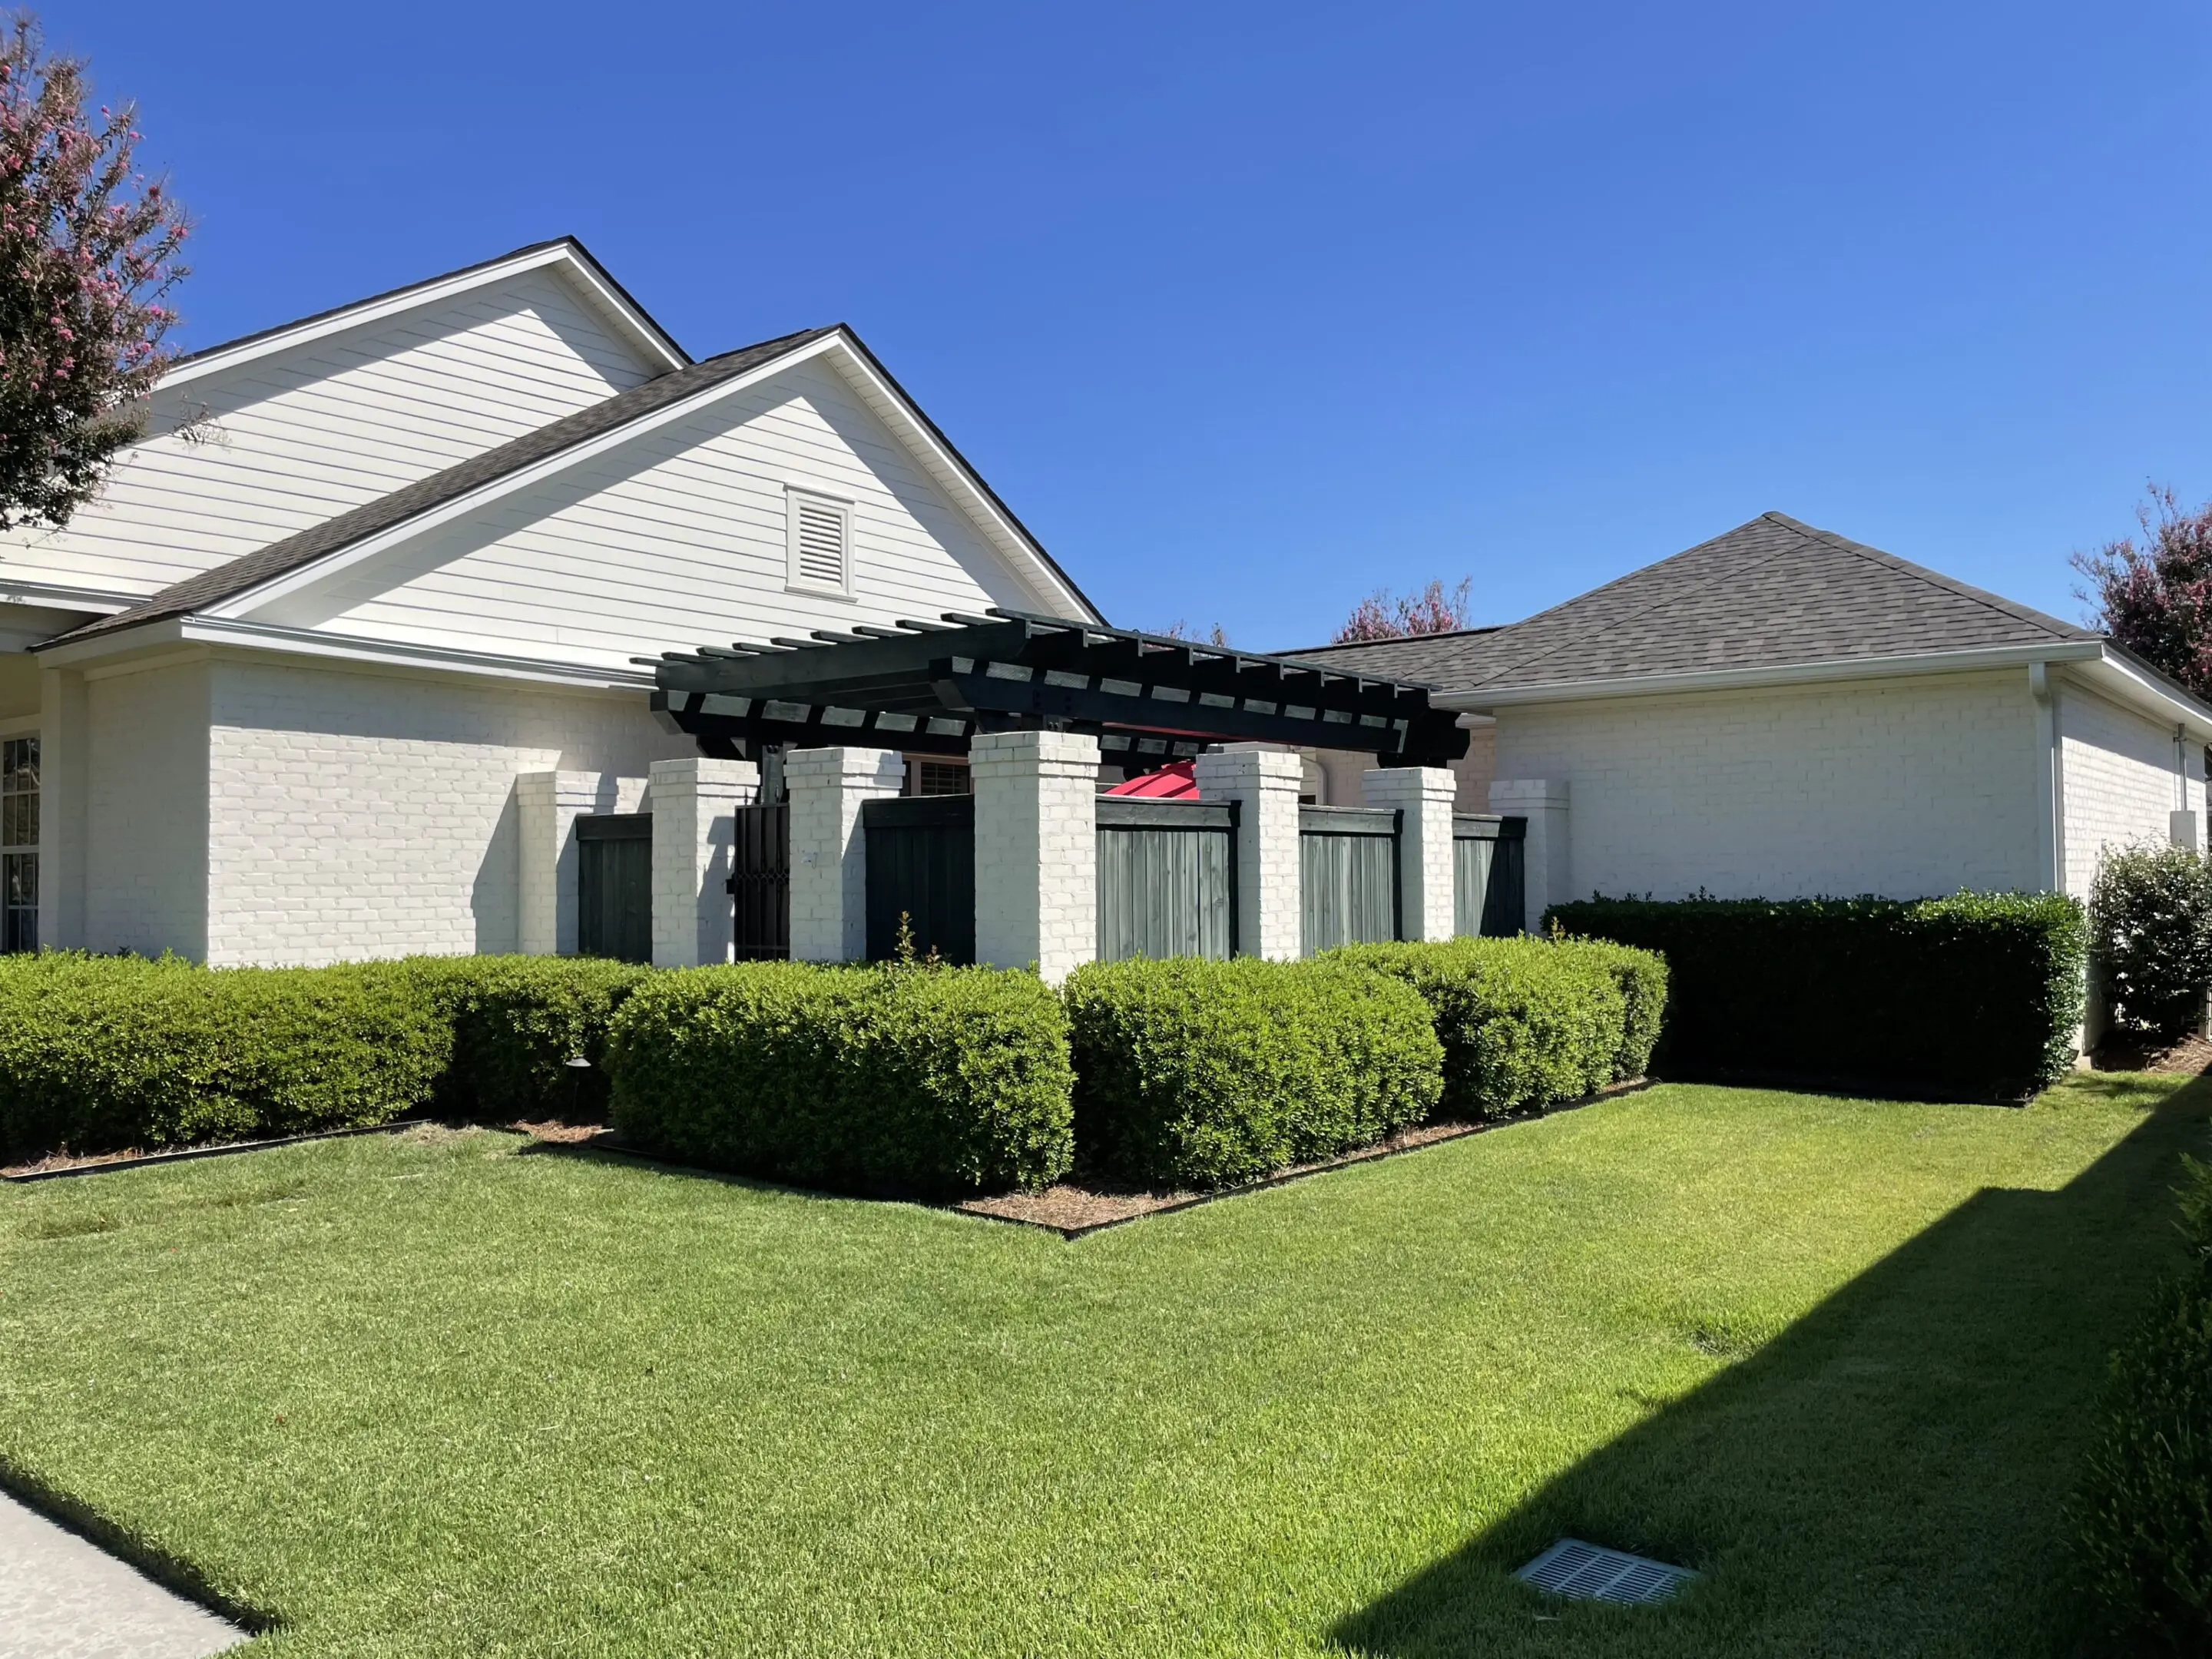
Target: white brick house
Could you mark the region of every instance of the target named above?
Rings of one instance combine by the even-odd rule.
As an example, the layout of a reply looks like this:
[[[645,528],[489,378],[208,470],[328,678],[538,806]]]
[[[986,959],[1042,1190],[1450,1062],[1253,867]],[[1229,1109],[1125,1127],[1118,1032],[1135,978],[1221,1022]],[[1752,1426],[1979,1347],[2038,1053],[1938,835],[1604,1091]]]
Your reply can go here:
[[[718,638],[793,635],[1000,605],[1097,621],[1088,601],[847,327],[816,328],[694,363],[574,240],[560,240],[194,355],[173,368],[152,400],[149,432],[64,532],[0,537],[0,793],[5,796],[6,943],[178,952],[217,963],[304,963],[401,953],[575,948],[574,816],[647,807],[654,764],[694,816],[728,781],[701,780],[693,748],[649,718],[641,658]]]
[[[1442,689],[1431,699],[1484,728],[1462,769],[1462,805],[1478,791],[1501,811],[1541,805],[1530,830],[1528,908],[1595,893],[1780,897],[1869,893],[1911,897],[1973,888],[2086,893],[2107,848],[2172,838],[2200,846],[2212,708],[2100,636],[1864,545],[1771,514],[1530,618],[1503,628],[1294,653],[1302,659],[1426,681]],[[1328,757],[1332,776],[1358,757]]]

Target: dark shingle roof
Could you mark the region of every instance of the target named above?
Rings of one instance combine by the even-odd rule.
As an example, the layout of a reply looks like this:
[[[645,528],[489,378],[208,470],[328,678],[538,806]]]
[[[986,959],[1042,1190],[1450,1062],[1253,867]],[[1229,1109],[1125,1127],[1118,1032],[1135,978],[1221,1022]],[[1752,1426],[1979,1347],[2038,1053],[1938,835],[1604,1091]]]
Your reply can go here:
[[[1321,663],[1428,681],[1450,691],[1468,691],[1990,647],[2095,639],[2097,635],[1881,551],[1771,512],[1723,534],[1518,623],[1498,628],[1285,653]]]
[[[162,589],[129,610],[88,623],[50,643],[71,641],[205,609],[457,499],[479,488],[619,428],[834,332],[840,325],[787,335],[672,371],[287,538]]]

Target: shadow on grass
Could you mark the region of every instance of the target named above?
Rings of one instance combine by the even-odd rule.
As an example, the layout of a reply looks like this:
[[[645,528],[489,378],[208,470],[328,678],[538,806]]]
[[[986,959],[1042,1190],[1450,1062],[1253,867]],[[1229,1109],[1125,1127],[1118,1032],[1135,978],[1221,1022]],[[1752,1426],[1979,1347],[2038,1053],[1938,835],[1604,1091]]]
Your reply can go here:
[[[2167,1097],[2124,1139],[2059,1192],[1986,1189],[1862,1274],[1759,1351],[1548,1483],[1485,1532],[1334,1628],[1333,1638],[1355,1651],[1400,1659],[1481,1654],[2063,1654],[2083,1645],[2069,1587],[2063,1502],[2074,1485],[2109,1351],[2180,1250],[2172,1193],[2183,1151],[2202,1151],[2212,1109],[2212,1080],[2200,1079]],[[1673,1606],[1637,1609],[1546,1601],[1509,1575],[1563,1534],[1686,1564],[1706,1575]],[[2082,1078],[2075,1089],[2123,1095],[2128,1080]]]

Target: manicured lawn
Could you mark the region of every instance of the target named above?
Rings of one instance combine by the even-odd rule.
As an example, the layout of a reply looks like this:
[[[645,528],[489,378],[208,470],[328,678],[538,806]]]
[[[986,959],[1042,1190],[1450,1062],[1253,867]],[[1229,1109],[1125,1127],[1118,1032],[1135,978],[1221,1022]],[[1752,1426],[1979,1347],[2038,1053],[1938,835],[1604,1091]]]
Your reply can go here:
[[[1078,1241],[908,1206],[824,1200],[545,1151],[489,1131],[375,1138],[0,1192],[0,1464],[282,1624],[254,1652],[330,1655],[1038,1654],[2032,1654],[2061,1644],[2062,1499],[2108,1343],[2179,1248],[2169,1192],[2181,1150],[2203,1150],[2211,1087],[2108,1078],[2072,1083],[2024,1111],[1673,1086]],[[1709,1577],[1662,1611],[1547,1607],[1504,1574],[1562,1531],[1687,1561]]]

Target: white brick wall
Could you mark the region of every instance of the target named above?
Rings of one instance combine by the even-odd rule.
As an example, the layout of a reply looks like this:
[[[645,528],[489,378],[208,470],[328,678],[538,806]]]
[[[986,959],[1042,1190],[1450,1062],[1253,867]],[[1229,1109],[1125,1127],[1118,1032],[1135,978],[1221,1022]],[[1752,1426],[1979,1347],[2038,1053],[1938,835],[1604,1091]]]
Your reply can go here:
[[[1499,779],[1563,779],[1571,787],[1565,893],[1687,895],[1702,887],[1717,895],[1782,896],[1872,892],[1906,897],[1972,888],[2033,887],[2037,882],[2036,708],[2021,671],[1745,691],[1611,699],[1499,710],[1496,766]]]
[[[198,958],[207,952],[210,912],[209,774],[210,671],[207,663],[191,663],[94,679],[86,685],[86,726],[90,741],[86,781],[85,937],[82,942],[94,951],[132,951],[155,956],[166,949]]]
[[[203,775],[207,871],[204,954],[211,963],[315,963],[416,952],[509,951],[519,948],[520,826],[514,781],[520,773],[560,769],[605,775],[595,811],[636,810],[650,762],[690,751],[690,741],[662,732],[647,713],[642,695],[503,686],[447,676],[411,676],[219,659],[209,665]],[[95,731],[95,772],[110,744]]]
[[[2064,805],[2062,853],[2066,890],[2086,898],[2103,850],[2137,842],[2166,844],[2172,811],[2184,807],[2200,811],[2203,805],[2203,748],[2188,742],[2177,748],[2171,726],[2126,709],[2069,679],[2057,688],[2057,721],[2061,741],[2061,793]]]
[[[1043,978],[1054,984],[1097,953],[1096,795],[1101,755],[1097,738],[1083,734],[1041,731],[978,734],[971,742],[970,760],[974,793],[977,962],[1012,968],[1035,963]]]

